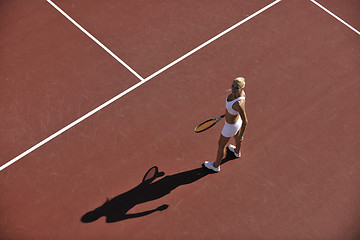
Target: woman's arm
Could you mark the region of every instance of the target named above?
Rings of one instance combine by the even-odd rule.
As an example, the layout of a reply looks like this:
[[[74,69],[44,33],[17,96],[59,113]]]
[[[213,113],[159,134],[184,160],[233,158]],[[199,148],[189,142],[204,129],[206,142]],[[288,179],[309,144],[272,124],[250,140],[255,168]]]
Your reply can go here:
[[[239,135],[238,137],[240,141],[242,141],[246,126],[247,126],[248,121],[245,109],[245,102],[243,101],[238,101],[240,102],[236,102],[233,107],[236,111],[238,111],[242,120],[242,124]]]

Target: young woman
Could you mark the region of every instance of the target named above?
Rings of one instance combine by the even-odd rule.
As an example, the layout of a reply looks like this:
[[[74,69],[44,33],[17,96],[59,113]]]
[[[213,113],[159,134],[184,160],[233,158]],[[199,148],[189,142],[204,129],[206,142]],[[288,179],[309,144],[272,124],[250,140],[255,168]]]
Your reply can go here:
[[[216,172],[220,172],[220,165],[224,155],[225,151],[225,147],[228,142],[230,138],[234,136],[236,147],[230,144],[228,147],[230,151],[234,152],[236,157],[240,157],[241,155],[240,149],[244,134],[245,129],[248,122],[245,110],[245,94],[244,90],[245,86],[245,79],[242,77],[237,77],[233,82],[231,90],[231,94],[227,96],[226,103],[225,120],[225,124],[221,132],[220,139],[219,137],[217,156],[215,162],[211,162],[205,161],[204,166]]]

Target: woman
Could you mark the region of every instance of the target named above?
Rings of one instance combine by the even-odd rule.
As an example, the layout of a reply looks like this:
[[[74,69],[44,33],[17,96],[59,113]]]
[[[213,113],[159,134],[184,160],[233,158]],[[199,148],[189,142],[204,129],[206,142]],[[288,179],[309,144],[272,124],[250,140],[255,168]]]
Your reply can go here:
[[[248,122],[245,110],[245,93],[243,90],[245,87],[245,79],[242,77],[237,77],[233,82],[231,90],[231,94],[227,96],[226,103],[225,120],[225,124],[221,132],[220,139],[219,137],[217,156],[215,162],[211,162],[205,161],[204,166],[216,172],[220,172],[220,165],[224,155],[226,145],[230,139],[233,135],[237,146],[229,145],[228,149],[234,153],[237,158],[241,156],[240,148],[242,142],[245,129]]]

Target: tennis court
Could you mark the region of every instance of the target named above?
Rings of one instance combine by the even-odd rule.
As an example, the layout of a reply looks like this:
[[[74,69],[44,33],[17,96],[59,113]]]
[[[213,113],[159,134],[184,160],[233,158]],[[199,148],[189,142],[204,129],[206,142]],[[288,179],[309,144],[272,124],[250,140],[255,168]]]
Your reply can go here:
[[[360,238],[360,180],[359,147],[360,56],[360,2],[355,0],[257,0],[143,1],[48,0],[30,1],[13,0],[0,3],[0,64],[1,87],[0,95],[0,239],[110,239],[198,239],[355,240]],[[227,90],[238,75],[246,78],[246,109],[249,121],[242,149],[242,158],[234,159],[228,154],[219,173],[211,174],[200,166],[205,161],[214,161],[223,120],[210,129],[196,135],[193,128],[206,119],[223,115]],[[161,174],[145,187],[141,184],[146,172],[155,165]],[[97,218],[87,218],[96,208]]]

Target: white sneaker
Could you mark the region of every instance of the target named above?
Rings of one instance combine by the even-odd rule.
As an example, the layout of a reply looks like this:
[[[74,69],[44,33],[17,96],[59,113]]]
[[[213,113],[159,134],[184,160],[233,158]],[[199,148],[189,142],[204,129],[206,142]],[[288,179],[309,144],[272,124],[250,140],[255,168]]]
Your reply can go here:
[[[214,171],[215,172],[219,172],[220,170],[220,166],[216,167],[214,166],[214,162],[211,162],[205,161],[204,164],[205,167],[209,169]]]
[[[241,156],[241,152],[237,153],[235,151],[236,147],[235,146],[230,144],[228,147],[229,150],[234,153],[234,155],[238,158],[242,157]]]

